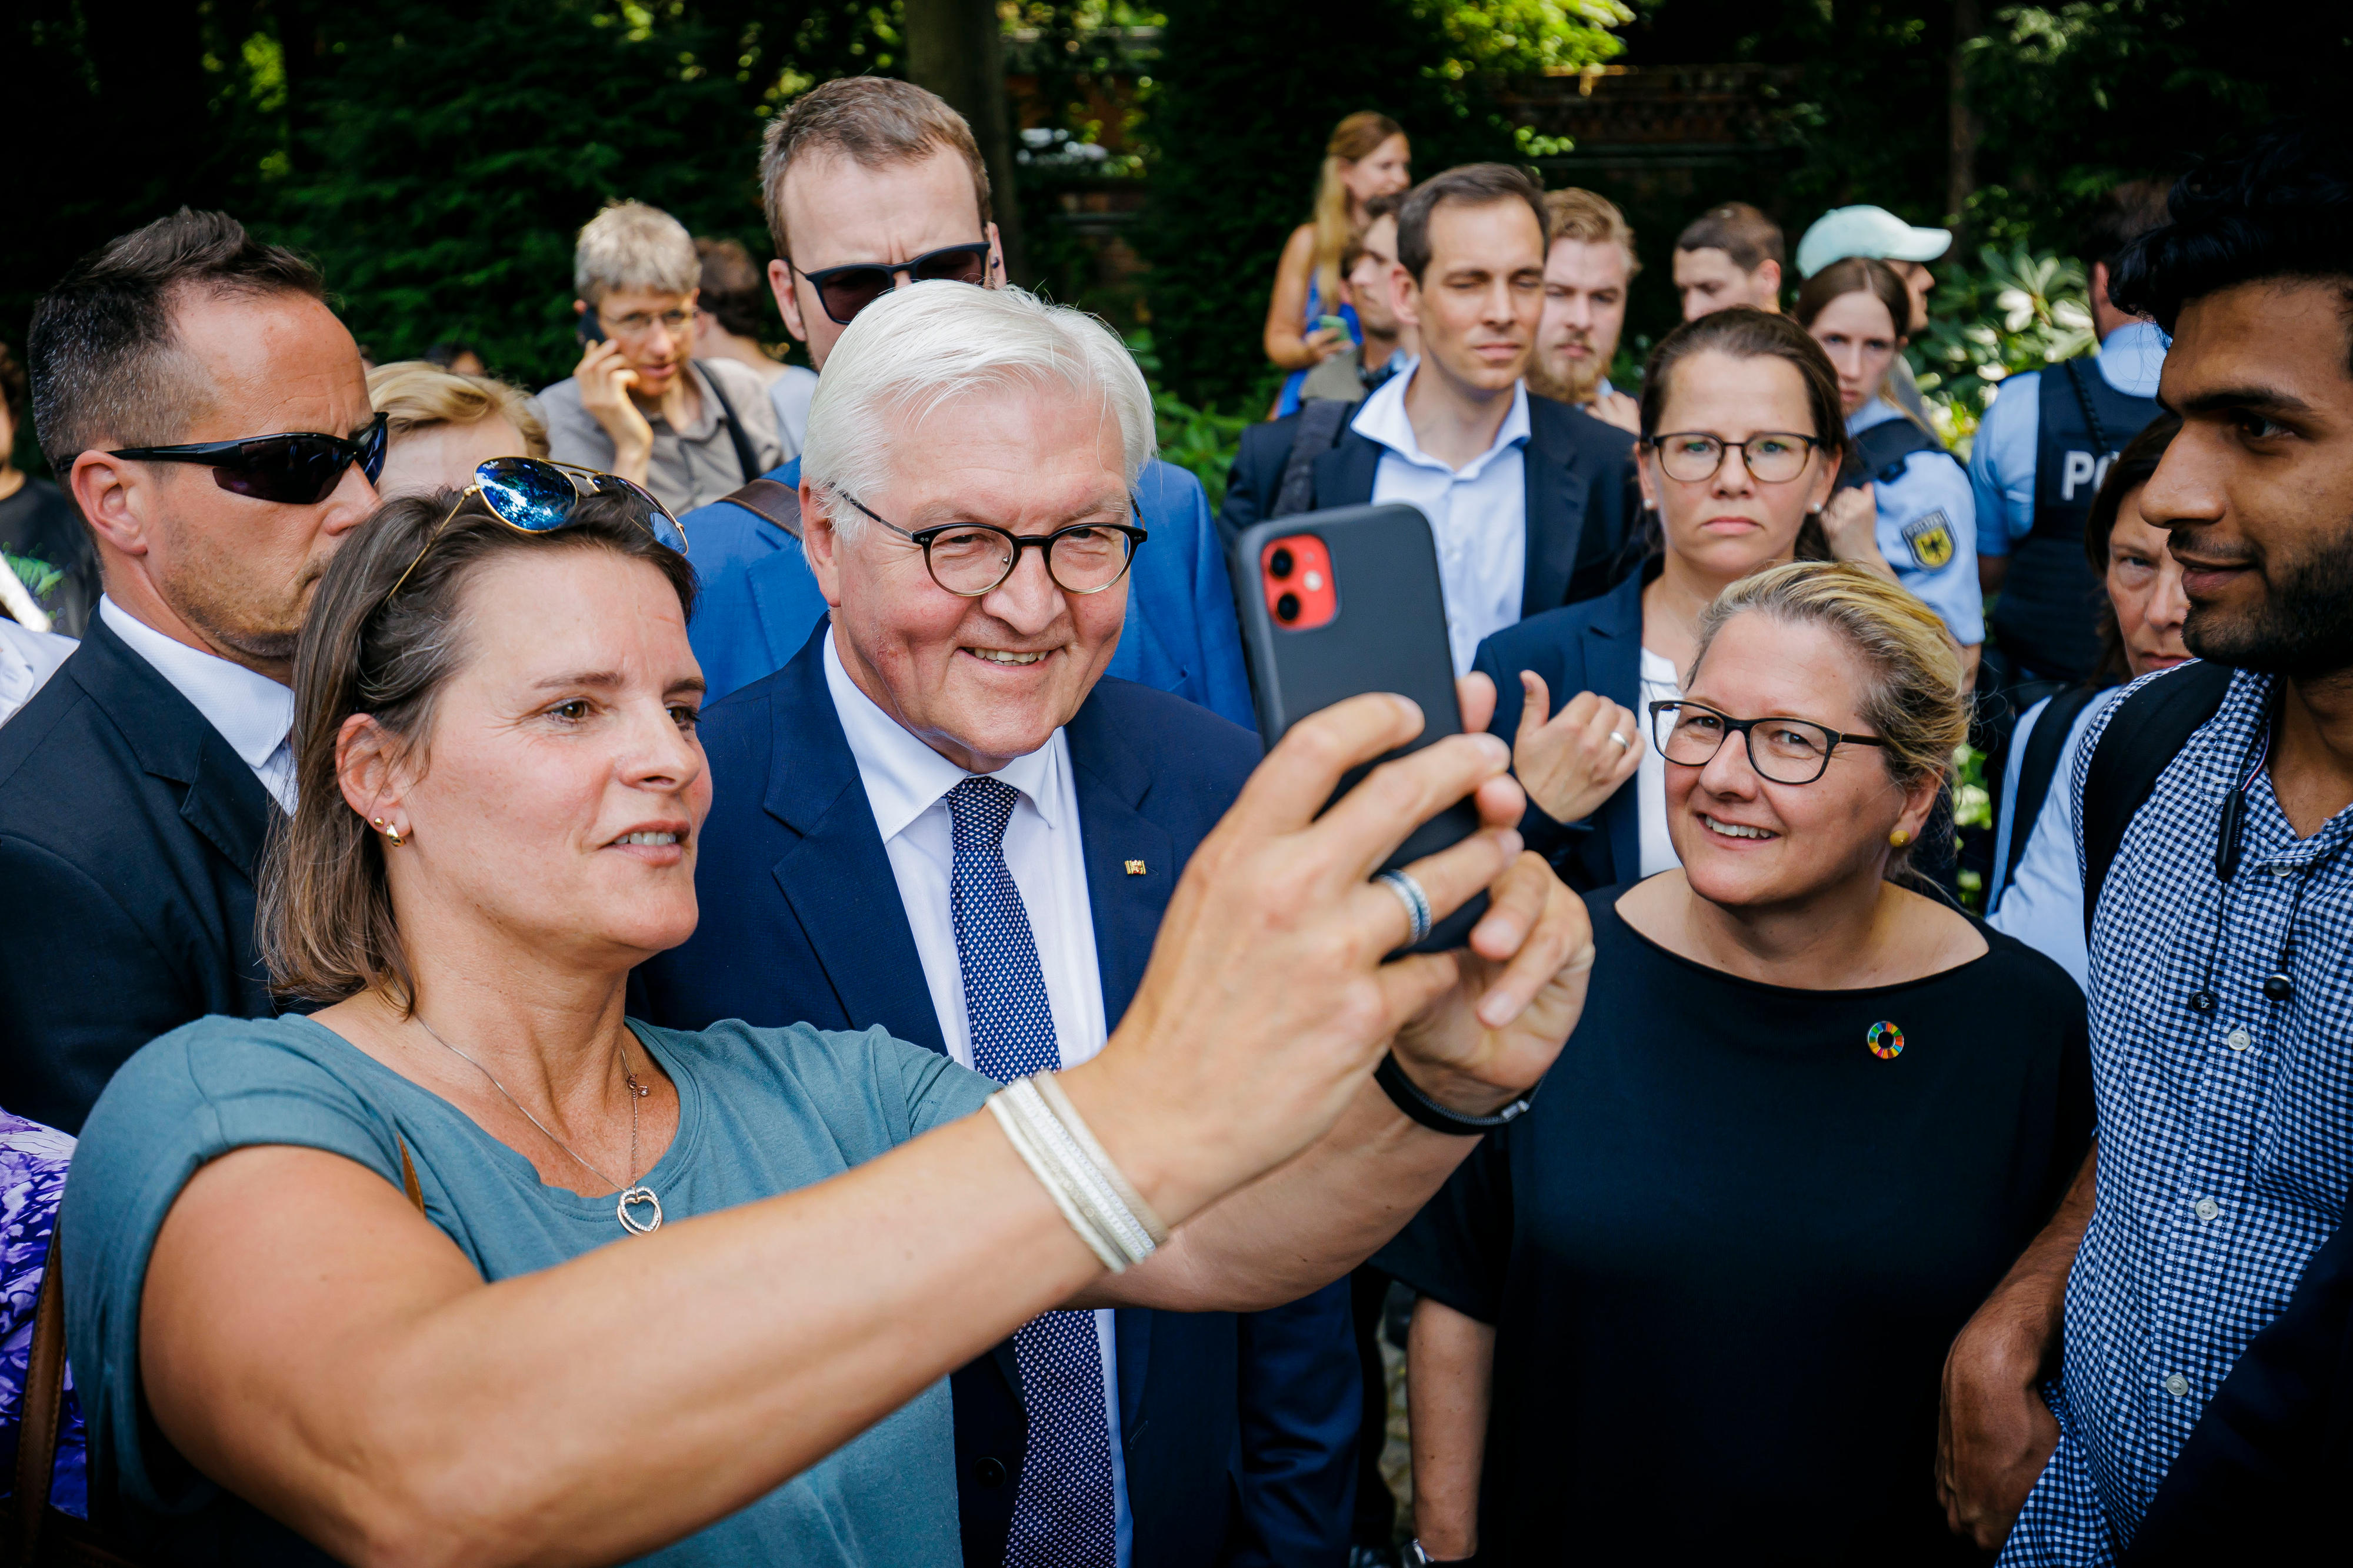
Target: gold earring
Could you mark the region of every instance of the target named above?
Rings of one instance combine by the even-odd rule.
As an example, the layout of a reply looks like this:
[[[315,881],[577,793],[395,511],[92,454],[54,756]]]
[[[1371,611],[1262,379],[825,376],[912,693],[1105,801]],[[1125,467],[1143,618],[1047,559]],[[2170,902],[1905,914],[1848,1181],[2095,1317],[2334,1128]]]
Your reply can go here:
[[[395,847],[404,847],[407,840],[402,831],[396,827],[384,828],[384,836],[391,846]]]
[[[1907,830],[1898,827],[1889,832],[1888,841],[1892,847],[1902,848],[1911,841],[1911,836]]]

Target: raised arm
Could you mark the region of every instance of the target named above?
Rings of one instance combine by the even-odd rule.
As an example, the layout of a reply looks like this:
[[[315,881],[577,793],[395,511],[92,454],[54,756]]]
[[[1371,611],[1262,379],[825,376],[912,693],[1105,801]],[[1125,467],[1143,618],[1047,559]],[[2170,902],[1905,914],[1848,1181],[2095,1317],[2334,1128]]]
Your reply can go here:
[[[1312,224],[1296,228],[1281,255],[1262,337],[1264,351],[1271,363],[1287,371],[1312,368],[1346,347],[1345,335],[1327,330],[1304,331],[1304,320],[1314,253],[1315,230]],[[1324,300],[1324,311],[1336,314],[1337,300]]]

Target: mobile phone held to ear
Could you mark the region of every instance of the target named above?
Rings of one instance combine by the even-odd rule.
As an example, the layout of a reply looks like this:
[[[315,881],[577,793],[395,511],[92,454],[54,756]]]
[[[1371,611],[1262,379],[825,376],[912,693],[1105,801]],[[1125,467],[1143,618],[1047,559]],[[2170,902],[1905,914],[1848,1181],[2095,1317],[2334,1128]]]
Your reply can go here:
[[[596,310],[592,309],[580,312],[575,319],[575,335],[584,346],[593,345],[605,341],[606,337]]]
[[[1429,521],[1416,507],[1398,504],[1343,508],[1272,519],[1244,529],[1236,542],[1231,574],[1261,735],[1270,749],[1302,718],[1348,698],[1373,691],[1397,692],[1418,703],[1426,720],[1422,733],[1406,745],[1344,775],[1333,798],[1347,794],[1373,767],[1462,731],[1436,551]],[[1450,847],[1479,829],[1476,807],[1467,796],[1419,826],[1381,868],[1398,868]],[[1412,952],[1437,952],[1461,947],[1488,904],[1483,891],[1434,928]]]

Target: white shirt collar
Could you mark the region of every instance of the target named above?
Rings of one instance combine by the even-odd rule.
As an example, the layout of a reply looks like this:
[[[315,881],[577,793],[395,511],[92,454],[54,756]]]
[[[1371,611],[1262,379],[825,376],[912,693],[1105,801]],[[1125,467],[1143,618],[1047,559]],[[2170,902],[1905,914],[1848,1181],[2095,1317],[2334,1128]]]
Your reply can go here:
[[[828,629],[824,647],[824,665],[828,689],[874,815],[881,837],[887,844],[970,774],[903,727],[860,689],[848,673],[836,647],[836,631]],[[1059,763],[1061,731],[1057,730],[1054,742],[1010,763],[993,775],[1022,794],[1052,827],[1057,827],[1058,791],[1051,787]]]
[[[290,688],[244,667],[189,647],[143,624],[109,596],[101,596],[98,612],[109,628],[176,689],[227,742],[248,766],[259,771],[288,740],[294,714],[294,697]]]
[[[1410,369],[1392,377],[1368,396],[1350,426],[1409,463],[1451,473],[1464,481],[1473,480],[1501,452],[1529,440],[1530,426],[1525,381],[1514,384],[1512,405],[1489,448],[1459,469],[1423,451],[1406,410],[1406,392],[1422,366],[1417,361]]]

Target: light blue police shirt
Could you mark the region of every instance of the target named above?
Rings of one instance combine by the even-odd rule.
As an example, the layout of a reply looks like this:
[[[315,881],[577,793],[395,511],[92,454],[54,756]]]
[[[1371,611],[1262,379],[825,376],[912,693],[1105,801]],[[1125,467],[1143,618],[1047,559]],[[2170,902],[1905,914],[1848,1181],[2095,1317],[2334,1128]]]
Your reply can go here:
[[[1983,596],[1977,573],[1976,513],[1970,484],[1960,466],[1941,453],[1922,450],[1905,458],[1903,473],[1891,483],[1873,482],[1879,548],[1903,586],[1934,609],[1960,645],[1972,647],[1984,641]],[[1905,415],[1883,397],[1869,403],[1846,421],[1849,437]]]
[[[1975,435],[1968,469],[1980,523],[1978,549],[1980,554],[2004,556],[2031,531],[2035,500],[2040,399],[2040,372],[2024,372],[2002,381]],[[2116,390],[2132,396],[2153,397],[2157,392],[2168,342],[2153,322],[2132,321],[2114,330],[2099,347],[2094,363],[2101,376]]]
[[[2086,984],[2088,955],[2084,922],[2084,877],[2076,848],[2077,798],[2074,786],[2078,751],[2090,726],[2126,689],[2120,685],[2096,696],[2079,711],[2059,755],[2047,792],[2032,822],[2021,824],[2014,818],[2021,766],[2031,733],[2050,708],[2049,698],[2034,705],[2019,720],[2009,749],[1986,923],[2043,953],[2067,970],[2080,986]],[[2014,879],[2004,877],[2015,833],[2029,834]]]

